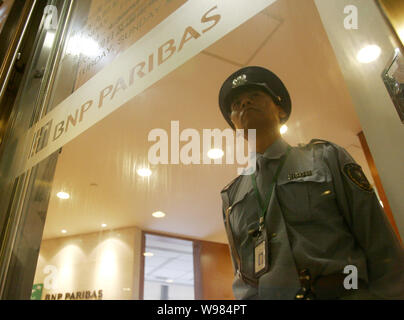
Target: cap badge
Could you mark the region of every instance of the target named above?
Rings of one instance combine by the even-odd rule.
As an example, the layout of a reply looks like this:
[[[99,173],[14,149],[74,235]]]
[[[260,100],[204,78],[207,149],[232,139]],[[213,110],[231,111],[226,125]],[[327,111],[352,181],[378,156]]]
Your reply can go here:
[[[243,74],[239,76],[232,81],[232,88],[235,88],[239,86],[243,85],[247,82],[247,78],[245,74]]]

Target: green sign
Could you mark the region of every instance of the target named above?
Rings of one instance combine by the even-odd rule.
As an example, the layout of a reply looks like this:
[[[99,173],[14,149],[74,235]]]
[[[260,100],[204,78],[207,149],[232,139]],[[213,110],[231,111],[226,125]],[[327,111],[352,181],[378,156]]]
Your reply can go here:
[[[43,286],[43,284],[34,284],[32,290],[31,296],[31,300],[41,300],[42,296]]]

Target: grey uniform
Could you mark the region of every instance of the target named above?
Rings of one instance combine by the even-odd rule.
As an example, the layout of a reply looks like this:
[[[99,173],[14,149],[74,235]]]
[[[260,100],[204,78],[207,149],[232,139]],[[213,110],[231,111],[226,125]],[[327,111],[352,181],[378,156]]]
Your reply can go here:
[[[233,284],[233,291],[236,299],[293,299],[301,286],[298,275],[299,270],[308,269],[314,281],[333,274],[341,274],[346,266],[353,265],[358,269],[358,278],[367,285],[365,298],[404,299],[404,252],[385,215],[373,190],[367,188],[361,169],[344,149],[330,142],[315,139],[311,143],[302,147],[292,147],[282,170],[279,175],[276,187],[272,195],[265,218],[265,224],[269,241],[269,271],[260,277],[257,286],[252,285],[243,280],[237,271]],[[254,278],[253,246],[254,236],[250,231],[258,228],[259,208],[254,192],[250,175],[240,175],[222,190],[223,216],[229,208],[229,222],[235,247],[232,252],[233,264],[236,269],[249,277]],[[269,193],[265,188],[265,181],[270,181],[288,145],[283,139],[279,139],[261,155],[258,154],[257,181],[260,194]],[[240,265],[236,263],[234,252],[239,255]],[[259,182],[260,176],[263,181],[261,189]]]

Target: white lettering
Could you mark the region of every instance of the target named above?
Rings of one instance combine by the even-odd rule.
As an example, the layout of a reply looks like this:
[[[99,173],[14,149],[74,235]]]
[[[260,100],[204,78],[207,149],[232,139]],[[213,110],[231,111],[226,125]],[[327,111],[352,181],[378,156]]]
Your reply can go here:
[[[44,15],[46,16],[44,22],[44,28],[47,30],[55,30],[57,29],[58,19],[58,11],[56,6],[52,5],[46,5],[44,9]]]
[[[200,137],[198,131],[195,129],[189,129],[182,130],[180,137],[180,141],[188,141],[188,137],[192,140],[182,147],[180,153],[180,157],[181,163],[187,165],[191,163],[194,164],[200,164]],[[191,153],[191,155],[188,154]]]
[[[345,289],[349,290],[354,289],[358,289],[358,271],[356,266],[352,265],[348,265],[344,268],[343,272],[344,274],[348,274],[349,275],[345,277],[344,280],[343,284]]]
[[[46,265],[43,270],[44,275],[49,273],[49,275],[45,277],[44,282],[44,288],[48,290],[56,290],[57,288],[57,279],[58,271],[56,266],[52,265]]]
[[[159,136],[160,140],[151,147],[150,148],[148,152],[148,159],[149,163],[154,164],[168,164],[168,136],[165,130],[156,128],[150,131],[148,137],[148,141],[156,141]]]
[[[344,13],[349,15],[344,19],[344,28],[348,30],[354,29],[358,29],[358,10],[356,6],[354,5],[348,5],[344,7]]]

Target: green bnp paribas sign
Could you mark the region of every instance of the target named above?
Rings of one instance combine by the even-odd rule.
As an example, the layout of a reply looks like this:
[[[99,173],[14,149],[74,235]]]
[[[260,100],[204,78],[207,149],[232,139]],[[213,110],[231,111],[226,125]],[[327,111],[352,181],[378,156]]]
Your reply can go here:
[[[41,284],[34,284],[32,289],[31,298],[29,299],[34,300],[41,300],[42,297],[43,287],[45,285]]]

